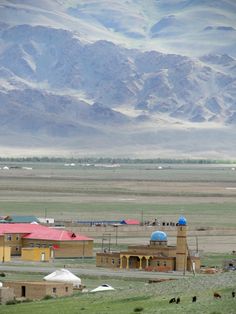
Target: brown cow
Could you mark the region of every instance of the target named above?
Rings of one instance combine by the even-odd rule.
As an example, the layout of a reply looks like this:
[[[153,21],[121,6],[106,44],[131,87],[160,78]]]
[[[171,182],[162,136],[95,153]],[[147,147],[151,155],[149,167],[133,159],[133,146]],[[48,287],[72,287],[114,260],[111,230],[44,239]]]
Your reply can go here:
[[[215,299],[221,299],[221,295],[217,292],[213,292],[215,293],[213,295]]]

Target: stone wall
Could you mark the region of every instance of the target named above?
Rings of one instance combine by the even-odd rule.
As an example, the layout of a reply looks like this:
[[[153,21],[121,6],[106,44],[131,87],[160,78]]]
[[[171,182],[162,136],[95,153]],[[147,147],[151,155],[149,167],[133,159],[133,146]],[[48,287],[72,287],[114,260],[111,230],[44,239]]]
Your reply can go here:
[[[15,297],[13,288],[5,287],[1,287],[0,290],[0,304],[6,304],[7,301],[10,301],[14,299]]]

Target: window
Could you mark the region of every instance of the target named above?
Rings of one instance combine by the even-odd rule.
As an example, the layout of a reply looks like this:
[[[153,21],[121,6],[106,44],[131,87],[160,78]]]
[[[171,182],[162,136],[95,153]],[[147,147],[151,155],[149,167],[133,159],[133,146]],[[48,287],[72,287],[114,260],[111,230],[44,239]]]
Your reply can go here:
[[[56,293],[56,288],[54,286],[52,290],[53,290],[53,293]]]
[[[65,287],[65,291],[68,292],[68,287]]]
[[[12,235],[8,234],[7,236],[7,240],[10,241],[12,240]]]
[[[29,245],[30,247],[34,247],[34,243],[30,243]]]
[[[120,257],[118,260],[118,265],[120,265]]]
[[[163,264],[165,267],[167,265],[166,261],[164,261]]]
[[[19,247],[17,245],[15,249],[17,251],[19,251]]]
[[[114,258],[113,260],[112,258],[111,262],[114,266],[115,263]]]
[[[160,261],[157,261],[157,266],[160,266]]]
[[[19,235],[16,235],[16,240],[18,241],[20,239]]]

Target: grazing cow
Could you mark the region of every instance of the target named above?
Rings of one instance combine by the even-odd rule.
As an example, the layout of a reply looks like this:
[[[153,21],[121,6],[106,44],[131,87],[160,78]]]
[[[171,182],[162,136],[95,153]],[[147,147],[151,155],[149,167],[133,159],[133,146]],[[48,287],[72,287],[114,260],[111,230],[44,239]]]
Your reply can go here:
[[[232,296],[234,299],[235,295],[235,292],[233,290],[232,292]]]
[[[176,299],[175,298],[171,298],[173,299],[170,299],[169,303],[176,303]]]
[[[221,299],[221,295],[219,293],[215,292],[214,291],[214,295],[213,295],[215,299]]]
[[[180,303],[180,299],[179,296],[176,300],[176,304],[179,304]]]
[[[192,302],[196,302],[197,301],[197,297],[195,296],[192,297]]]

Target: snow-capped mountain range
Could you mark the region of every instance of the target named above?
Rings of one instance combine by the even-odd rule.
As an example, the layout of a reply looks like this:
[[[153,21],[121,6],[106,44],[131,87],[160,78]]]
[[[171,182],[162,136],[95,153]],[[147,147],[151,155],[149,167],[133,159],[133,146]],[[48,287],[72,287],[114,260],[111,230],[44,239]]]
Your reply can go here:
[[[47,154],[59,153],[128,155],[145,157],[170,155],[177,156],[234,157],[236,153],[234,138],[236,126],[236,2],[232,0],[138,0],[76,0],[67,1],[45,0],[40,1],[24,0],[1,0],[0,5],[0,145],[2,152],[19,152],[32,154],[38,150]]]

